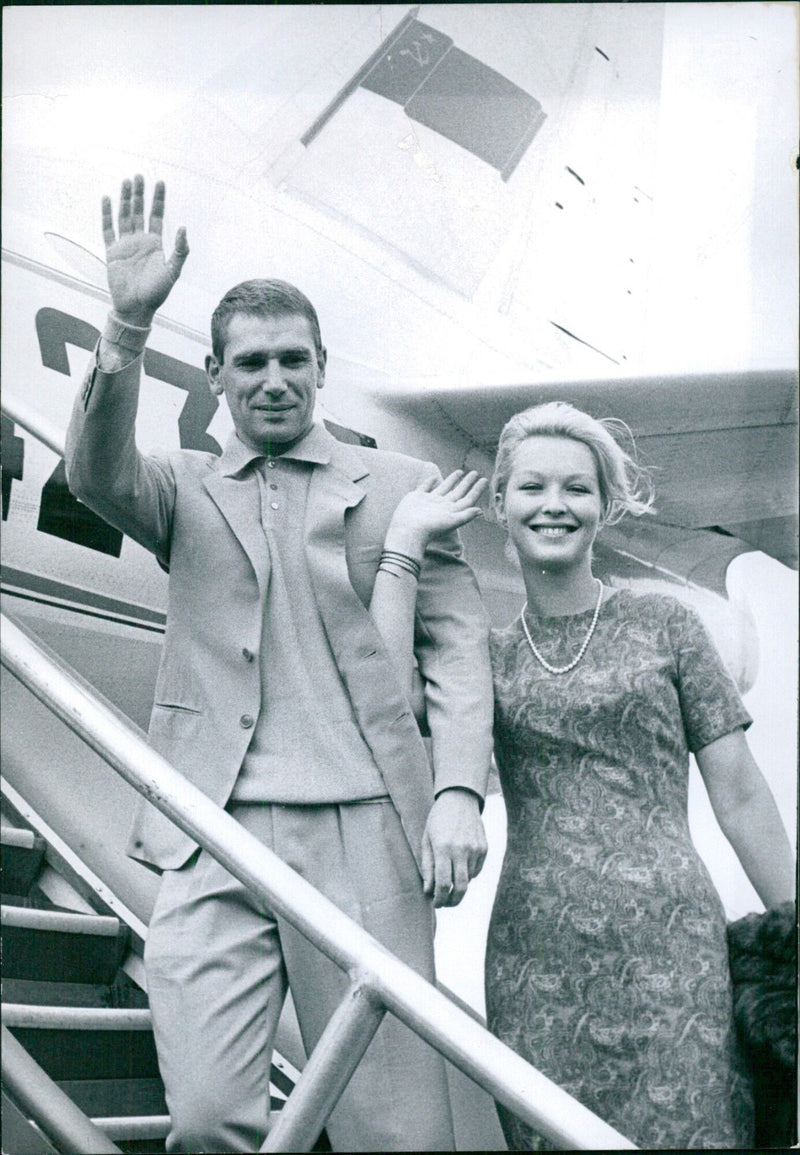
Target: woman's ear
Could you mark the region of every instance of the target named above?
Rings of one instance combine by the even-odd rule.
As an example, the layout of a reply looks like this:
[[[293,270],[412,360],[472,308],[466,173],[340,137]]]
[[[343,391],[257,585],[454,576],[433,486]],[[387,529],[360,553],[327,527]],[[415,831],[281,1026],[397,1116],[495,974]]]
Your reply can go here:
[[[502,493],[499,492],[494,495],[494,511],[496,520],[502,525],[506,526],[506,518],[504,508],[504,498]]]

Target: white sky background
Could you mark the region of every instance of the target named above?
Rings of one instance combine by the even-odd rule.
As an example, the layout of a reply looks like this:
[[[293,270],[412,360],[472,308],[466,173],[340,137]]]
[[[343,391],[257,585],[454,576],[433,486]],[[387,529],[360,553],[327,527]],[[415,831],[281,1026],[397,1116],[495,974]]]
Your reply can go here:
[[[797,183],[798,96],[797,3],[751,3],[666,3],[656,214],[656,248],[649,302],[648,359],[662,371],[677,368],[790,366],[797,363],[797,282],[798,220]]]
[[[668,3],[665,7],[664,64],[660,110],[655,231],[643,363],[660,372],[727,368],[784,367],[797,364],[797,3]],[[263,28],[263,6],[66,6],[4,8],[4,148],[46,146],[54,137],[54,108],[77,153],[96,148],[98,172],[113,171],[119,134],[147,154],[148,129],[194,91],[205,66],[209,73]],[[775,563],[746,558],[737,563],[737,581],[758,617],[762,643],[761,674],[747,702],[756,719],[751,742],[780,802],[785,824],[795,832],[797,577]],[[489,870],[466,911],[449,913],[442,922],[443,979],[480,1004],[474,924],[462,942],[460,927],[488,912]],[[87,204],[64,188],[26,189],[25,174],[4,166],[3,195],[46,222],[50,203],[74,225],[69,234],[77,239],[94,238],[94,251],[99,252],[97,196]],[[696,805],[695,828],[731,914],[750,910],[750,897],[700,804]],[[237,131],[259,112],[255,103],[237,108]],[[292,7],[267,9],[280,28],[292,20]],[[332,9],[315,7],[322,26],[337,18]],[[474,5],[477,18],[491,19],[492,5]],[[135,90],[140,116],[132,121],[128,105]],[[136,69],[137,53],[148,56],[147,73]],[[401,10],[392,8],[390,25],[400,18]],[[447,969],[458,960],[463,973]]]

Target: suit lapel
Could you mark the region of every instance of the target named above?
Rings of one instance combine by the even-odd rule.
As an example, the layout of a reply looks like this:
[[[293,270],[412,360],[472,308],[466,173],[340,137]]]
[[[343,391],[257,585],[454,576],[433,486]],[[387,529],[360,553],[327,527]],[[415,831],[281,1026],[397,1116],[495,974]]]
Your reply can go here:
[[[210,472],[204,481],[208,493],[220,510],[250,560],[255,573],[263,603],[265,599],[270,569],[269,553],[261,521],[260,492],[256,472],[252,470],[244,476],[228,476],[216,471]]]
[[[305,528],[309,573],[325,630],[362,734],[368,744],[401,819],[408,841],[420,867],[423,829],[433,800],[432,776],[425,748],[406,696],[400,686],[394,666],[369,613],[351,584],[347,563],[345,527],[345,513],[365,499],[370,477],[359,455],[351,453],[346,445],[336,444],[329,465],[315,467],[309,489]]]

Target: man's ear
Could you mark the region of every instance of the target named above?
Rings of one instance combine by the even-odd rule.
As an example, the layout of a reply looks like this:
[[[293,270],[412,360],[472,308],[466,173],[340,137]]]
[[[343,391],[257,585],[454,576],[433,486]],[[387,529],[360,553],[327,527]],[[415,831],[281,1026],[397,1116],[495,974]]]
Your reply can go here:
[[[208,383],[212,394],[219,396],[223,393],[223,386],[219,377],[221,366],[213,354],[207,354],[205,360],[205,369]]]
[[[317,355],[318,375],[317,389],[323,388],[325,381],[325,374],[327,359],[327,351],[325,347],[321,347]]]

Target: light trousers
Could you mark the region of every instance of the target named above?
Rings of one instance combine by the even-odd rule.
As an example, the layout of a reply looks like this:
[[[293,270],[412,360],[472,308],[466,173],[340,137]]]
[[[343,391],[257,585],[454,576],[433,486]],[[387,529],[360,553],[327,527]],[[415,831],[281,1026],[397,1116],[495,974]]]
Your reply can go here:
[[[348,985],[347,975],[255,897],[202,849],[181,870],[164,873],[148,933],[145,961],[156,1045],[171,1118],[168,1152],[257,1152],[269,1129],[269,1073],[273,1043],[287,986],[291,988],[306,1052],[311,1052]],[[387,799],[369,803],[294,806],[259,804],[231,806],[231,814],[247,829],[388,948],[430,981],[434,981],[433,909],[422,891],[418,870],[392,803]],[[332,1146],[338,1151],[453,1150],[453,1126],[444,1060],[390,1014],[386,1015],[326,1127]]]

